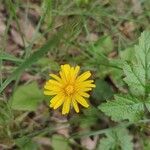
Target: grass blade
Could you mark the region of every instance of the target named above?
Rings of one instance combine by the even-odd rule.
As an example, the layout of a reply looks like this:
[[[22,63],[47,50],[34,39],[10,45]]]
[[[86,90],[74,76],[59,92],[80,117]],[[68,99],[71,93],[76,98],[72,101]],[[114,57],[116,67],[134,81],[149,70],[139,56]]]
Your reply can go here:
[[[10,77],[3,82],[0,88],[0,93],[5,89],[7,85],[11,83],[12,81],[16,79],[17,75],[22,73],[25,69],[30,67],[33,64],[39,59],[46,53],[51,50],[58,45],[63,34],[63,33],[61,30],[60,33],[58,33],[52,36],[50,40],[49,38],[49,41],[35,52],[28,58],[14,71]]]

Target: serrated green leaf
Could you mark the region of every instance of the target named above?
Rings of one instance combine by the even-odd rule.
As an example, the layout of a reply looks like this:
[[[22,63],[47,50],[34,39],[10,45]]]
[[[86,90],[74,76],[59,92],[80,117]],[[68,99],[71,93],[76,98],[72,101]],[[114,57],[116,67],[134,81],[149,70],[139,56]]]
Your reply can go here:
[[[124,69],[125,74],[126,76],[124,80],[128,84],[130,89],[131,89],[132,94],[140,96],[147,96],[149,91],[148,89],[150,81],[150,32],[146,32],[146,31],[142,33],[140,38],[139,39],[139,44],[135,46],[135,51],[136,61],[132,61],[132,64],[125,64]]]
[[[144,105],[145,103],[145,106],[150,113],[150,98],[146,101],[145,101]]]
[[[129,47],[127,48],[124,50],[119,52],[121,53],[119,53],[122,60],[130,62],[133,61],[134,57],[135,57],[134,52],[134,47]]]
[[[40,102],[42,101],[43,97],[42,91],[38,88],[38,86],[36,82],[32,82],[34,83],[31,83],[27,85],[23,85],[18,87],[16,91],[14,93],[11,99],[10,103],[12,104],[12,108],[16,110],[25,110],[32,111],[36,110],[37,107]]]
[[[144,32],[142,33],[140,38],[139,39],[139,43],[135,48],[135,52],[134,50],[135,55],[135,59],[132,60],[130,64],[126,62],[123,67],[124,72],[126,76],[124,80],[128,85],[132,94],[132,97],[126,96],[115,96],[115,100],[113,101],[108,101],[107,103],[103,104],[99,107],[104,113],[112,118],[112,120],[117,121],[125,120],[126,119],[130,121],[135,121],[140,119],[144,113],[145,109],[144,104],[149,111],[150,111],[150,106],[149,102],[148,97],[150,90],[150,84],[149,86],[150,80],[150,32]],[[134,98],[138,96],[140,97],[140,99]]]
[[[131,91],[134,95],[140,95],[138,96],[143,95],[144,97],[145,93],[145,71],[143,67],[136,65],[132,66],[128,64],[125,64],[123,68],[124,70],[125,75],[126,73],[126,78],[125,76],[124,80],[128,85]]]
[[[100,143],[97,150],[115,150],[119,148],[120,149],[121,147],[121,150],[133,150],[132,136],[130,135],[129,134],[127,129],[123,128],[116,128],[111,130],[107,132],[106,133],[106,138],[102,138],[100,141]]]
[[[139,120],[144,112],[144,104],[137,99],[136,99],[132,97],[125,97],[117,95],[115,96],[115,100],[111,101],[109,101],[106,103],[101,104],[98,108],[107,115],[111,117],[112,120],[117,121],[128,119],[130,121],[135,121]]]

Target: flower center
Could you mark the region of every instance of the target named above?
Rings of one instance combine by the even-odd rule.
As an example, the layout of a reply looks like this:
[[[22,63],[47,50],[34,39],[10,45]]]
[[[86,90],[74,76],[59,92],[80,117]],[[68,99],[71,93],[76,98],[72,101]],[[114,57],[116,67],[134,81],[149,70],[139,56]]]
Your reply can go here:
[[[73,93],[74,91],[74,87],[72,85],[68,85],[67,87],[66,85],[65,91],[67,95],[69,95]]]

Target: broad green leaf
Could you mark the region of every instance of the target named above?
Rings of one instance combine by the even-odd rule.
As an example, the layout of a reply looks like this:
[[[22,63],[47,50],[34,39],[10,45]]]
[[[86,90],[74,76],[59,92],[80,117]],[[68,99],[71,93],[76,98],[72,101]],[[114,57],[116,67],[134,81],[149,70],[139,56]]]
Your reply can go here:
[[[96,124],[96,123],[100,117],[101,113],[97,108],[90,106],[91,107],[87,109],[83,109],[83,114],[77,115],[79,114],[74,115],[71,119],[70,122],[75,125],[79,125],[83,128],[87,128]]]
[[[123,150],[133,150],[132,136],[130,135],[129,134],[127,129],[123,128],[116,128],[111,130],[107,132],[106,133],[106,137],[101,139],[100,140],[100,144],[98,146],[97,150],[118,150],[116,149]]]
[[[104,150],[102,149],[109,150],[115,150],[115,139],[112,139],[114,138],[109,135],[107,135],[107,138],[103,138],[100,140],[100,144],[98,146],[97,150]]]
[[[135,46],[135,51],[134,51],[136,59],[134,62],[133,60],[131,64],[125,64],[124,69],[124,71],[126,76],[124,80],[128,84],[130,89],[131,89],[132,94],[142,96],[147,96],[149,91],[150,75],[150,32],[146,32],[146,31],[142,33],[140,38],[139,39],[139,44]]]
[[[113,95],[113,91],[109,84],[105,81],[103,80],[98,79],[95,81],[96,87],[95,89],[94,87],[92,94],[93,96],[97,101],[99,105],[100,99],[101,101],[104,100],[111,98]]]
[[[68,141],[65,139],[66,138],[60,135],[56,135],[56,134],[52,136],[52,144],[53,150],[70,150],[71,148],[70,149],[69,145]]]
[[[126,119],[130,121],[135,121],[139,120],[142,116],[142,115],[144,112],[144,104],[140,101],[139,100],[132,97],[127,97],[123,96],[125,97],[118,95],[116,95],[115,98],[115,100],[111,101],[107,101],[107,103],[104,103],[99,106],[99,109],[103,112],[108,116],[110,116],[112,120],[117,121],[125,120]]]
[[[16,139],[16,141],[15,142],[18,147],[22,150],[38,150],[38,146],[37,143],[34,142],[31,138],[27,137],[23,137]]]
[[[32,111],[36,110],[37,107],[40,102],[42,102],[43,98],[43,96],[42,92],[38,87],[37,83],[33,82],[34,83],[31,83],[27,85],[23,85],[18,87],[15,92],[14,92],[10,102],[12,104],[12,108],[16,110],[23,110]]]
[[[94,52],[98,53],[102,53],[107,54],[111,52],[113,50],[114,46],[111,36],[105,36],[101,38],[94,44]]]
[[[78,120],[80,124],[80,125],[82,128],[86,128],[91,126],[95,124],[97,123],[95,122],[97,122],[100,115],[99,111],[94,107],[91,107],[87,109],[83,109],[83,115],[81,116],[79,116],[79,120]]]
[[[147,138],[143,138],[143,150],[150,150],[150,139],[147,135]]]

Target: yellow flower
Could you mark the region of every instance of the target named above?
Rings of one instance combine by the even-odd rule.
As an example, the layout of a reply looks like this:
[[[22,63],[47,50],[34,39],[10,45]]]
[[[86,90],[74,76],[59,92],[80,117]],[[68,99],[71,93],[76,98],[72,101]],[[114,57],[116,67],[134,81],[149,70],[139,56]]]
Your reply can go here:
[[[96,86],[93,84],[93,80],[87,80],[91,75],[90,71],[87,71],[82,74],[78,76],[78,75],[80,68],[79,66],[73,67],[72,67],[68,64],[64,64],[66,65],[61,65],[61,70],[59,73],[60,76],[58,76],[54,74],[50,74],[50,77],[54,78],[49,80],[45,83],[44,90],[45,88],[44,93],[46,95],[51,95],[55,96],[50,100],[50,107],[54,109],[56,109],[62,105],[63,105],[62,110],[62,114],[68,114],[71,106],[73,106],[76,112],[78,113],[79,111],[78,103],[87,108],[89,105],[87,102],[86,98],[89,98],[90,95],[86,92],[93,90],[91,89]]]

